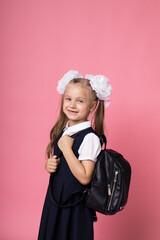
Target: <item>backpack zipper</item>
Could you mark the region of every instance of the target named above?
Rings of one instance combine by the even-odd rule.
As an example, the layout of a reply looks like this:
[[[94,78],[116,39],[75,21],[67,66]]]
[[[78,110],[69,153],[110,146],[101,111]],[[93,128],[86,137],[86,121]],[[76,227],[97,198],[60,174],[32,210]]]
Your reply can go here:
[[[111,196],[111,187],[109,183],[108,186],[108,196]]]
[[[114,176],[113,184],[112,191],[111,190],[110,184],[108,184],[108,194],[110,197],[109,204],[108,205],[108,209],[106,210],[110,210],[112,200],[114,193],[117,180],[118,172],[119,171],[115,171]]]

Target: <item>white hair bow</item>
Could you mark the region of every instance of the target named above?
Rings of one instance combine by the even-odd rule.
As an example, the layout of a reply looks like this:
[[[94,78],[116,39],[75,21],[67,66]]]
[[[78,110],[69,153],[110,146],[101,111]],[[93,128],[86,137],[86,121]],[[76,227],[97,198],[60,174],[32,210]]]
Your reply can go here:
[[[103,75],[94,75],[86,74],[85,77],[85,79],[88,79],[92,88],[96,93],[97,97],[101,100],[107,101],[105,103],[106,108],[110,103],[109,98],[109,97],[112,93],[112,88],[110,84],[109,83],[109,79]],[[77,78],[83,78],[83,77],[78,71],[74,70],[70,70],[65,74],[64,75],[58,82],[57,90],[60,94],[64,94],[65,89],[68,84],[72,79]]]

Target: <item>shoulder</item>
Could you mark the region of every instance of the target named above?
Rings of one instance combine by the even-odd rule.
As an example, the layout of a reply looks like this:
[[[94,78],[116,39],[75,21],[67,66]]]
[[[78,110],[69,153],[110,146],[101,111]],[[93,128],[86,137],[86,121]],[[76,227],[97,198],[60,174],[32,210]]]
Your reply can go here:
[[[86,142],[91,141],[91,143],[94,143],[97,144],[95,143],[99,144],[100,143],[100,139],[99,138],[94,132],[89,132],[91,133],[86,134],[83,140],[83,142]]]
[[[91,133],[86,134],[80,146],[78,151],[79,153],[79,160],[83,160],[88,159],[93,161],[96,162],[96,159],[99,154],[101,150],[101,145],[99,137],[93,132],[89,132]]]

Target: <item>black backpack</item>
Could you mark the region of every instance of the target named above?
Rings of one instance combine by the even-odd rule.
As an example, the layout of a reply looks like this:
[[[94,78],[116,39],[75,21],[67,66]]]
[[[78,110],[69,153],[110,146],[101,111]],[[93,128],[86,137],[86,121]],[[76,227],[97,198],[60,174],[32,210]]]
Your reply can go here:
[[[121,154],[115,151],[110,149],[106,149],[106,138],[104,135],[100,138],[102,144],[103,142],[105,146],[98,156],[90,186],[83,191],[81,191],[82,195],[80,199],[76,202],[70,204],[66,204],[70,198],[64,203],[58,203],[55,199],[52,193],[53,174],[50,175],[49,189],[51,200],[53,203],[59,207],[65,208],[74,206],[80,202],[86,197],[86,206],[100,213],[108,215],[112,215],[119,211],[123,209],[127,202],[130,183],[131,175],[131,169],[130,165],[127,160],[125,160]],[[71,136],[73,138],[77,136],[83,130]],[[70,197],[80,191],[78,190],[73,192]],[[59,158],[62,153],[60,153]]]
[[[100,153],[98,157],[90,186],[86,193],[86,203],[88,207],[94,209],[94,210],[107,215],[112,215],[119,211],[123,209],[127,202],[128,198],[129,189],[131,176],[131,167],[127,160],[119,153],[115,151],[110,149],[106,149],[106,137],[103,135],[102,137],[105,147]]]

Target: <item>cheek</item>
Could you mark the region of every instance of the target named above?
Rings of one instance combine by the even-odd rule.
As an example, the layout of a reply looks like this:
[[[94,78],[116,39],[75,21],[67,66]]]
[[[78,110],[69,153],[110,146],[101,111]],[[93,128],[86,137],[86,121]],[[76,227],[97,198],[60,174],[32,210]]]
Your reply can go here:
[[[63,103],[63,108],[65,108],[68,104],[65,100]]]
[[[81,109],[81,111],[82,109],[85,114],[89,112],[90,110],[88,106],[84,106],[86,107],[82,107]]]
[[[63,106],[63,111],[64,111],[67,105],[64,101]]]

